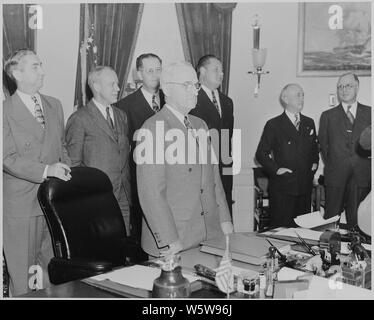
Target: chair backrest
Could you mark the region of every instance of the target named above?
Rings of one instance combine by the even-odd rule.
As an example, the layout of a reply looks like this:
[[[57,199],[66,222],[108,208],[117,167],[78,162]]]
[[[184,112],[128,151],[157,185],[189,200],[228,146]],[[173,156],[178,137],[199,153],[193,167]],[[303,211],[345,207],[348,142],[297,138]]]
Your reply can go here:
[[[123,262],[123,253],[121,249],[121,245],[126,237],[126,231],[120,208],[112,190],[112,185],[107,175],[103,172],[95,168],[85,167],[76,167],[71,169],[71,180],[65,182],[57,178],[49,178],[40,185],[38,192],[38,200],[48,223],[53,243],[55,256],[68,259],[79,258],[97,260],[105,260]]]
[[[262,167],[256,167],[254,169],[253,167],[254,180],[254,184],[262,193],[264,198],[268,198],[268,193],[269,177]]]

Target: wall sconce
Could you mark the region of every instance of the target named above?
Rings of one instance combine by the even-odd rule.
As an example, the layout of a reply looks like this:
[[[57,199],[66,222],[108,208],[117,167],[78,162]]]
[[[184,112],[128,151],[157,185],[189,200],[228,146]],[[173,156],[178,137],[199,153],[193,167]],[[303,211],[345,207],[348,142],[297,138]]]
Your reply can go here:
[[[259,90],[260,86],[260,79],[262,74],[267,74],[270,72],[268,71],[264,71],[263,68],[264,65],[266,60],[267,50],[266,48],[261,48],[261,50],[259,45],[260,41],[260,27],[258,15],[254,15],[254,23],[252,24],[253,30],[253,39],[252,60],[254,68],[254,71],[249,71],[248,73],[250,74],[257,75],[257,81],[254,93],[254,96],[257,97],[258,95]]]

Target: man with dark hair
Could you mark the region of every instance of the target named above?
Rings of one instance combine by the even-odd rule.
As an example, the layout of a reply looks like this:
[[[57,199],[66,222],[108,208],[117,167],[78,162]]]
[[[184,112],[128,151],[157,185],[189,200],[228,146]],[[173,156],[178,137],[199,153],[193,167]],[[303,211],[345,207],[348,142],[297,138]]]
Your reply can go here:
[[[296,226],[293,219],[297,216],[311,212],[311,195],[313,184],[313,176],[317,169],[319,159],[318,152],[318,145],[317,141],[314,120],[301,114],[304,103],[304,93],[302,88],[297,84],[288,84],[282,90],[280,96],[280,102],[284,109],[282,114],[268,121],[265,126],[261,139],[256,152],[256,158],[270,177],[269,188],[270,226],[274,228],[282,226],[287,227]]]
[[[93,97],[86,106],[79,108],[68,120],[66,127],[66,135],[67,149],[73,166],[86,166],[98,168],[107,174],[113,186],[113,192],[119,204],[126,228],[127,234],[130,234],[130,214],[131,194],[129,164],[130,145],[127,136],[128,127],[126,113],[111,105],[117,101],[119,89],[117,76],[115,72],[112,68],[105,66],[97,66],[88,74],[88,83],[93,93]]]
[[[337,93],[339,105],[329,110],[323,112],[320,119],[319,136],[322,157],[324,162],[324,173],[326,189],[326,211],[325,218],[329,218],[336,215],[339,215],[345,210],[348,228],[353,228],[357,223],[357,209],[359,204],[365,197],[368,193],[371,185],[371,166],[370,159],[360,156],[358,145],[358,141],[363,130],[371,124],[371,108],[357,102],[357,96],[359,89],[359,81],[357,76],[352,73],[346,73],[339,77],[337,84]]]
[[[117,103],[117,107],[122,110],[127,114],[128,124],[129,128],[128,133],[128,137],[131,147],[130,164],[132,199],[132,204],[130,220],[131,230],[130,236],[140,243],[142,216],[142,211],[138,197],[136,177],[136,165],[133,159],[133,150],[135,149],[136,143],[133,138],[134,134],[143,124],[147,119],[159,111],[164,106],[164,96],[162,92],[159,88],[160,84],[160,76],[162,68],[162,60],[156,55],[152,53],[147,53],[139,56],[136,60],[137,75],[142,82],[142,87],[124,98]]]
[[[63,111],[60,101],[52,97],[39,93],[43,85],[44,73],[41,61],[34,51],[27,49],[20,49],[6,63],[5,70],[18,86],[16,92],[5,100],[3,106],[3,247],[9,273],[11,295],[16,296],[26,293],[30,290],[40,289],[49,285],[47,266],[53,255],[52,242],[44,216],[37,199],[37,192],[40,185],[47,177],[56,177],[65,181],[71,178],[69,165],[70,161],[65,148]]]
[[[232,153],[232,138],[234,118],[233,113],[233,100],[218,90],[222,83],[223,77],[222,63],[215,55],[206,55],[201,57],[197,65],[196,69],[199,81],[203,89],[199,91],[197,105],[190,113],[204,120],[207,124],[210,130],[215,129],[217,134],[212,134],[211,136],[216,155],[219,161],[220,175],[225,192],[226,198],[231,216],[232,214],[232,188],[233,184],[232,167],[232,161],[231,157]]]

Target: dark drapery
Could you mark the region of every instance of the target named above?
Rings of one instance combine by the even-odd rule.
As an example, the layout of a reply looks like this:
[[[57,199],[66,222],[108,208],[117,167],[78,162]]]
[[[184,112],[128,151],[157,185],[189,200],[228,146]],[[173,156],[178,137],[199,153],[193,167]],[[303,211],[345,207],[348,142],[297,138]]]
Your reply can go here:
[[[4,4],[3,7],[3,65],[13,52],[22,48],[29,48],[35,51],[35,40],[36,30],[29,27],[28,22],[31,16],[29,13],[29,9],[30,5],[22,4]],[[3,89],[5,96],[13,94],[16,89],[16,85],[7,75],[3,70]]]
[[[87,83],[87,79],[88,73],[93,66],[98,65],[104,65],[112,67],[116,72],[118,77],[120,89],[119,97],[122,97],[126,84],[125,82],[129,73],[136,41],[137,39],[144,4],[138,3],[114,4],[81,4],[80,23],[80,45],[79,49],[75,93],[75,106],[84,106],[90,98],[90,92]]]
[[[236,7],[236,3],[176,3],[177,14],[182,40],[184,55],[186,60],[190,62],[195,66],[201,56],[208,54],[214,54],[222,61],[224,73],[224,77],[221,90],[227,95],[229,84],[231,45],[232,11]]]

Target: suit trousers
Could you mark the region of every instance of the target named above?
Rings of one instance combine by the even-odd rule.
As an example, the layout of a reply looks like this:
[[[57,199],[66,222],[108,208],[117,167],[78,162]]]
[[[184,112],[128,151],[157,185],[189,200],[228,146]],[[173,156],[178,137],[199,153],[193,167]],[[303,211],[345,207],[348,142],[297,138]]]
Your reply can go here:
[[[358,207],[360,203],[367,195],[370,191],[370,187],[359,187],[356,182],[353,172],[347,177],[346,183],[343,187],[326,186],[325,191],[326,189],[326,205],[325,203],[326,208],[325,219],[330,218],[336,215],[341,215],[344,209],[345,211],[347,223],[347,228],[351,229],[357,225],[357,215]]]
[[[285,227],[295,227],[296,225],[293,219],[299,215],[305,214],[311,212],[311,194],[303,195],[292,195],[284,194],[276,190],[269,190],[269,196],[270,218],[270,228]]]
[[[126,229],[126,232],[127,236],[130,235],[131,231],[130,230],[130,211],[129,204],[124,187],[121,183],[121,185],[119,195],[117,199],[118,203],[120,207],[121,211],[124,221]]]
[[[32,290],[36,284],[38,289],[49,287],[50,285],[48,273],[48,264],[51,258],[54,256],[51,238],[46,221],[44,216],[28,217],[13,217],[3,216],[3,230],[4,252],[7,263],[10,283],[10,294],[13,296],[24,294]]]

